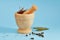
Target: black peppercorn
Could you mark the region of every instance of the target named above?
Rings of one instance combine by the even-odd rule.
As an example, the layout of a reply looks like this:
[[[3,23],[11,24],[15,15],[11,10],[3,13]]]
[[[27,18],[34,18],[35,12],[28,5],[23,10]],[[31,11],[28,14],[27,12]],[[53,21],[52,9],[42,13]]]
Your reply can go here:
[[[34,34],[33,31],[32,34]]]
[[[28,36],[27,33],[26,36]]]
[[[44,37],[44,35],[41,35],[41,37]]]
[[[34,40],[34,38],[30,38],[33,40]]]
[[[40,34],[35,34],[38,35]]]
[[[31,35],[30,33],[29,35]]]
[[[41,34],[44,34],[44,32],[41,32]]]
[[[44,37],[44,35],[39,33],[38,37],[39,36]]]

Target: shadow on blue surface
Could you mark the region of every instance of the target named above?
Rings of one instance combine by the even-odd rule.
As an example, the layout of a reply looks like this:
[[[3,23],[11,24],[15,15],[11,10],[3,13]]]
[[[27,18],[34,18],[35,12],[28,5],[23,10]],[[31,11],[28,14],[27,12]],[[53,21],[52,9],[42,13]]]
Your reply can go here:
[[[13,28],[1,27],[0,28],[0,33],[17,33],[17,29]]]

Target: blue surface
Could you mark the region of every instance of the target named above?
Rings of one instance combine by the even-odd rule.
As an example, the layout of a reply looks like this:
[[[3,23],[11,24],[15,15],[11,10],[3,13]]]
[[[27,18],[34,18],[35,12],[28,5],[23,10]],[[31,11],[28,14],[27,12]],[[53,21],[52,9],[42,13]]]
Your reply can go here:
[[[40,36],[40,38],[36,36],[34,36],[35,40],[41,40],[39,39],[44,40],[60,40],[60,30],[59,32],[60,28],[60,0],[0,0],[0,40],[29,40],[27,39],[31,40],[29,39],[32,35],[33,38],[32,34],[31,36],[26,38],[25,36],[24,38],[24,34],[18,34],[17,32],[17,28],[18,28],[15,21],[14,13],[19,10],[19,8],[25,7],[23,8],[28,9],[29,8],[33,5],[31,4],[36,4],[38,7],[38,9],[35,13],[35,19],[33,24],[32,27],[40,26],[44,27],[48,27],[50,29],[47,31],[45,31],[45,38],[41,38]],[[7,35],[8,35],[8,36],[7,37]]]

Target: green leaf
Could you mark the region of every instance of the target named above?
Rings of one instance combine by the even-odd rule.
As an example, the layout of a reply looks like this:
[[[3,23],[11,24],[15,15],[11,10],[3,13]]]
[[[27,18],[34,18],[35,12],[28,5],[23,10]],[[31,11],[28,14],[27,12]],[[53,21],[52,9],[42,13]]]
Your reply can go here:
[[[42,27],[35,27],[32,29],[36,29],[36,31],[41,31],[48,30],[48,28]]]

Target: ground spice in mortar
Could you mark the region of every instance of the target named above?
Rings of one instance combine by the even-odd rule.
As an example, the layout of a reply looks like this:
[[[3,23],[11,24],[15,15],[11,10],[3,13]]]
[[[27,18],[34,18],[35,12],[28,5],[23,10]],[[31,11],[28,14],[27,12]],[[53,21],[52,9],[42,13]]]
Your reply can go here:
[[[23,7],[22,9],[17,12],[19,14],[23,14],[26,10],[25,11]]]

